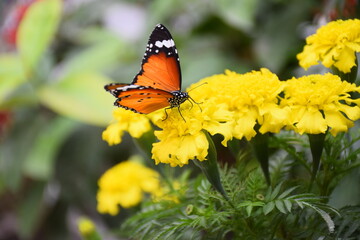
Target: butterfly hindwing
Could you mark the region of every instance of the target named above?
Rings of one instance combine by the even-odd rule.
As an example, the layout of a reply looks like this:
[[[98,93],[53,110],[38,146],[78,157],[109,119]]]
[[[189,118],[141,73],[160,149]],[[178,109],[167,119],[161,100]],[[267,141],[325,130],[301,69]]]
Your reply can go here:
[[[121,107],[139,113],[147,114],[162,108],[169,106],[169,102],[168,99],[174,97],[170,92],[164,91],[160,89],[155,89],[150,87],[146,87],[134,85],[128,85],[116,91],[115,92],[117,99],[114,104],[119,107]]]
[[[112,84],[108,84],[104,86],[104,89],[109,92],[116,97],[117,97],[117,93],[118,89],[122,88],[123,87],[127,86],[130,84],[114,83],[110,83]]]
[[[181,72],[178,53],[173,39],[169,31],[162,24],[158,24],[155,28],[150,36],[142,62],[142,67],[139,73],[135,77],[132,83],[134,85],[149,86],[155,88],[164,90],[169,92],[174,91],[179,91],[181,87]]]

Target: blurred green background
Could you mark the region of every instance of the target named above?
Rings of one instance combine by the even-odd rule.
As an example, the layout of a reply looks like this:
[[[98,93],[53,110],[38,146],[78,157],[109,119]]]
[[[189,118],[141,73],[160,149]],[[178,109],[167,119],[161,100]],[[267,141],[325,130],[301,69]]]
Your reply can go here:
[[[109,147],[101,138],[101,133],[111,121],[114,98],[103,90],[103,85],[112,82],[130,83],[140,68],[140,64],[150,32],[157,23],[162,23],[171,31],[179,51],[183,80],[183,89],[204,77],[221,73],[227,68],[242,73],[266,66],[283,80],[302,74],[295,56],[302,50],[305,37],[314,32],[319,25],[336,18],[351,18],[359,16],[357,1],[345,0],[326,0],[322,1],[306,0],[174,0],[134,1],[106,0],[102,1],[88,0],[42,0],[43,4],[30,0],[1,0],[0,5],[0,25],[1,29],[0,52],[0,239],[80,239],[76,223],[79,216],[86,215],[94,220],[102,233],[109,239],[115,238],[108,232],[110,228],[118,226],[132,210],[123,210],[118,217],[102,216],[96,212],[97,180],[106,169],[140,151],[133,143],[129,136],[125,136],[122,145]],[[324,71],[317,66],[309,70],[315,72]]]

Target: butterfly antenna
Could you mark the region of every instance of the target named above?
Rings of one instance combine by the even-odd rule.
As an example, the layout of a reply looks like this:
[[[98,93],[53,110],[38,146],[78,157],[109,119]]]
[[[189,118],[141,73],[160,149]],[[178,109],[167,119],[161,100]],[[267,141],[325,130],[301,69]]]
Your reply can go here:
[[[186,92],[189,92],[203,85],[208,84],[208,82],[205,82],[193,88]]]

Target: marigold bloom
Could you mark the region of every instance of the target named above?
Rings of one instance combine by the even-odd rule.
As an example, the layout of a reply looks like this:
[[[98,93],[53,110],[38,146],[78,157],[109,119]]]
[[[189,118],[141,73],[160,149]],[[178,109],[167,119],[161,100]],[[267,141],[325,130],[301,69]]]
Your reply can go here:
[[[160,187],[159,174],[155,171],[142,165],[137,162],[129,160],[130,161],[121,162],[105,172],[98,182],[99,188],[97,195],[98,204],[97,208],[100,213],[108,213],[115,216],[119,211],[119,205],[125,208],[128,208],[136,205],[142,201],[143,193],[149,193],[153,194],[158,193]]]
[[[108,141],[109,145],[113,145],[121,143],[122,138],[124,131],[127,131],[132,137],[137,138],[141,137],[145,133],[151,130],[150,119],[145,115],[140,114],[121,108],[116,108],[113,112],[113,114],[115,121],[109,125],[102,135],[103,140]]]
[[[298,79],[294,78],[287,81],[284,91],[285,95],[280,104],[288,106],[290,110],[289,119],[291,124],[290,127],[300,134],[306,133],[313,134],[325,133],[328,129],[334,136],[339,132],[347,131],[352,126],[354,121],[360,118],[360,109],[358,105],[350,106],[349,104],[354,103],[358,104],[358,100],[352,100],[350,96],[350,92],[359,92],[360,90],[356,85],[343,81],[336,75],[328,73],[324,75],[311,75],[302,77]]]
[[[356,57],[355,52],[360,52],[360,19],[351,19],[349,20],[339,20],[330,22],[326,25],[319,28],[316,33],[308,37],[306,40],[307,45],[304,47],[303,52],[299,53],[297,56],[300,66],[306,69],[313,65],[317,65],[320,60],[323,65],[329,68],[334,65],[336,68],[345,73],[350,72],[351,68],[356,65],[355,60]]]
[[[259,71],[255,71],[245,74],[238,74],[234,72],[228,71],[224,74],[215,75],[204,79],[190,87],[191,91],[191,97],[196,101],[200,103],[199,106],[192,106],[189,102],[182,104],[180,110],[184,118],[180,115],[178,109],[172,109],[168,111],[168,117],[165,121],[159,120],[154,122],[163,130],[154,132],[160,142],[153,144],[153,157],[157,163],[168,163],[172,166],[181,166],[188,163],[190,159],[206,160],[207,152],[209,145],[204,130],[213,135],[220,134],[224,136],[222,144],[226,146],[228,140],[230,140],[234,137],[240,139],[244,137],[249,140],[257,133],[254,128],[257,123],[261,125],[260,130],[261,133],[270,132],[277,132],[285,125],[284,122],[287,118],[286,111],[278,106],[278,95],[283,89],[283,84],[277,77],[277,76],[266,69],[262,69]],[[165,118],[164,113],[162,118]]]
[[[86,236],[91,234],[95,232],[95,227],[94,223],[88,218],[82,217],[78,220],[78,228],[82,236]]]

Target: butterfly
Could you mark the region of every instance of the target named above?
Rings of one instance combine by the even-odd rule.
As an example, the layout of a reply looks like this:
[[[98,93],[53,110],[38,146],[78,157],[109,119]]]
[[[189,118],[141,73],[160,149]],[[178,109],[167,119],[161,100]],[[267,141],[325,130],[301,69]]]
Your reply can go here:
[[[163,24],[158,24],[151,33],[142,62],[140,72],[134,78],[131,84],[117,83],[112,83],[105,86],[105,90],[109,92],[117,98],[113,105],[138,113],[147,114],[162,108],[166,107],[165,111],[167,119],[166,109],[178,107],[180,115],[180,105],[187,100],[191,100],[196,103],[186,92],[181,91],[181,71],[178,53],[173,39],[167,28]]]

